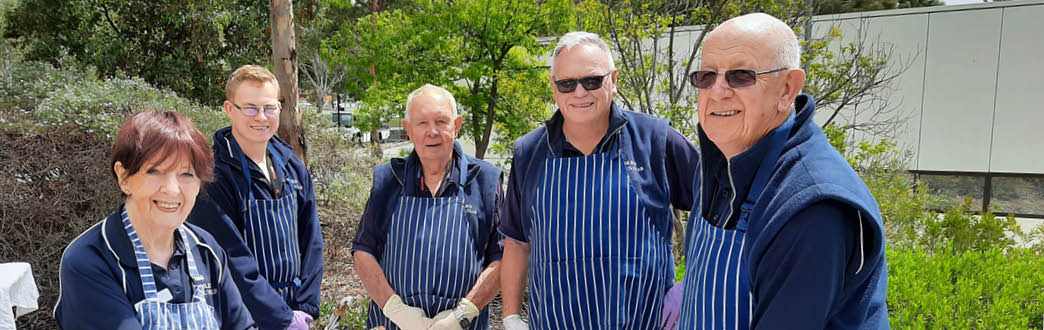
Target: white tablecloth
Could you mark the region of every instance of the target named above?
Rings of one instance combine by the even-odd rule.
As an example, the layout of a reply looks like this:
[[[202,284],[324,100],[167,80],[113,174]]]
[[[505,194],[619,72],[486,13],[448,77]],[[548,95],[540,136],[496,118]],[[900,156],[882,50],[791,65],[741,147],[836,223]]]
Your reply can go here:
[[[21,262],[14,262],[0,264],[0,330],[11,330],[15,329],[15,318],[30,312],[34,311],[39,307],[37,302],[39,295],[38,290],[33,277],[30,264]],[[12,307],[14,307],[14,314],[12,315]]]

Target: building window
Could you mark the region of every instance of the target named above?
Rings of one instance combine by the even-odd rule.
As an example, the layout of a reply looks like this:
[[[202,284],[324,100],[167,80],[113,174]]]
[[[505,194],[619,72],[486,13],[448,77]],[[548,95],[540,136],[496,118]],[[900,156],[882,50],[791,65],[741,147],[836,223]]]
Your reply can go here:
[[[935,205],[930,205],[931,208],[937,210],[945,210],[955,207],[963,202],[965,198],[969,198],[973,201],[972,210],[980,210],[983,204],[983,200],[986,176],[973,174],[918,174],[919,183],[926,185],[932,193],[940,197]]]
[[[1040,177],[1012,176],[1000,176],[994,175],[991,179],[991,192],[990,205],[999,207],[999,214],[1012,213],[1030,215],[1044,215],[1044,194],[1044,178]]]

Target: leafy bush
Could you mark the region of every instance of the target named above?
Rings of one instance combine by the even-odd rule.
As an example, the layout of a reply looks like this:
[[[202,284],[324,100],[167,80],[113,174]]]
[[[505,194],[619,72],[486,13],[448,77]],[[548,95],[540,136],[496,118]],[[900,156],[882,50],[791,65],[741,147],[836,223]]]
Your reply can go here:
[[[4,197],[0,199],[0,262],[25,261],[31,264],[36,282],[40,290],[40,311],[18,319],[18,328],[43,329],[55,328],[50,312],[58,294],[58,268],[61,255],[68,243],[91,225],[114,210],[120,199],[119,190],[111,176],[107,161],[111,145],[68,127],[62,127],[35,134],[0,133],[0,173],[0,184],[5,187]]]
[[[1002,249],[957,251],[949,246],[936,253],[918,248],[889,249],[886,254],[889,265],[888,301],[891,326],[897,329],[1039,329],[1044,314],[1044,255],[1023,249],[1006,252]]]

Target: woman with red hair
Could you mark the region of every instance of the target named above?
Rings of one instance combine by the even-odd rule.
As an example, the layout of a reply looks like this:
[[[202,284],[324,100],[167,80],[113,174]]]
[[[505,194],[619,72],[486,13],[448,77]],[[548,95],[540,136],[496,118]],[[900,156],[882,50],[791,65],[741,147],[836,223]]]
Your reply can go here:
[[[201,185],[212,179],[214,162],[209,143],[186,117],[178,113],[147,110],[124,120],[109,159],[113,175],[122,191],[124,203],[118,210],[84,232],[67,247],[61,260],[60,279],[60,295],[54,313],[60,327],[66,329],[242,329],[253,327],[253,323],[230,276],[224,251],[206,231],[185,222],[195,204]]]

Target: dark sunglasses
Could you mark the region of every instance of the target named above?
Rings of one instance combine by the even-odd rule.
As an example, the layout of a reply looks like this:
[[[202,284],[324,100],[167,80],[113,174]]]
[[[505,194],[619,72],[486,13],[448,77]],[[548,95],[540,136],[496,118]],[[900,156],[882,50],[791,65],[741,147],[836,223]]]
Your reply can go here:
[[[592,76],[575,79],[566,79],[553,81],[557,87],[557,88],[560,93],[571,93],[576,90],[578,83],[587,91],[597,90],[597,89],[601,88],[604,78],[611,74],[612,70],[608,73],[600,76]]]
[[[743,88],[753,86],[756,82],[757,76],[759,75],[778,72],[789,69],[785,67],[759,72],[748,69],[739,69],[729,70],[724,73],[725,79],[730,87],[735,88]],[[691,72],[689,76],[690,83],[695,87],[699,89],[708,89],[712,87],[717,80],[718,72],[712,71],[703,70]]]

